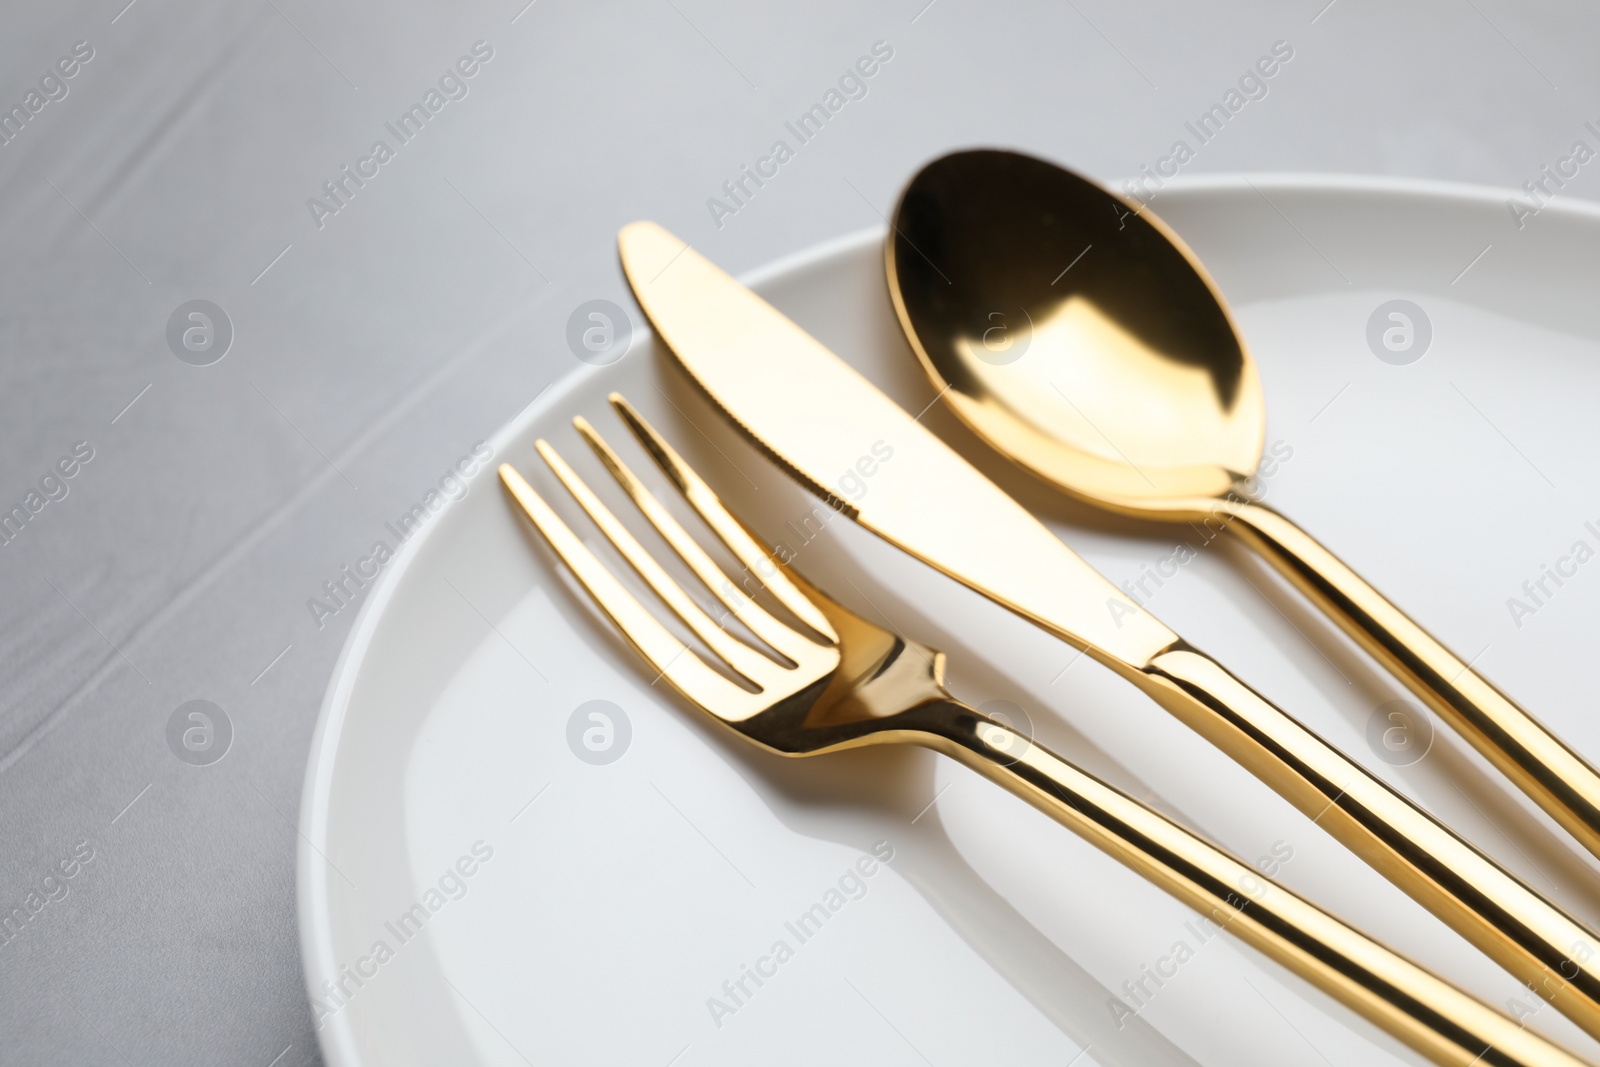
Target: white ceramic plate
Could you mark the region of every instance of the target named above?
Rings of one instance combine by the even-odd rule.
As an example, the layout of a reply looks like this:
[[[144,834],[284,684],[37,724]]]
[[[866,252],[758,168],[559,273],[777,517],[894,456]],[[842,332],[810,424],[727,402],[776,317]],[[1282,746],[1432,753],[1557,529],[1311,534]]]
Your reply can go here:
[[[1396,1043],[1251,951],[1199,927],[1193,914],[999,789],[926,752],[871,750],[817,760],[781,761],[712,730],[663,688],[601,622],[502,495],[489,466],[399,554],[364,608],[328,691],[304,789],[299,887],[304,960],[325,1056],[333,1064],[1049,1064],[1415,1062]],[[1431,184],[1261,177],[1174,185],[1152,205],[1194,245],[1238,311],[1266,383],[1270,443],[1282,443],[1267,495],[1582,750],[1600,755],[1593,649],[1600,643],[1600,562],[1566,560],[1579,540],[1600,549],[1600,471],[1593,459],[1600,373],[1600,209],[1557,201],[1518,231],[1501,193]],[[974,705],[1006,700],[1045,743],[1143,797],[1492,1002],[1537,1008],[1529,994],[1262,786],[1110,674],[843,522],[806,525],[814,504],[722,427],[643,335],[620,363],[574,372],[491,440],[495,460],[515,463],[594,541],[531,448],[544,435],[617,501],[567,421],[582,412],[654,478],[603,399],[613,389],[629,395],[765,536],[796,548],[801,569],[854,607],[950,652],[952,688]],[[1116,581],[1138,581],[1186,540],[1199,552],[1146,601],[1159,616],[1589,921],[1600,915],[1591,865],[1452,735],[1393,754],[1382,739],[1395,686],[1251,558],[1189,530],[1125,524],[1061,502],[986,453],[937,406],[924,419],[1055,525],[1065,540]],[[885,297],[878,234],[861,234],[784,262],[750,280],[777,305],[914,411],[934,396],[900,339]],[[1406,322],[1380,315],[1373,349],[1368,320],[1391,300],[1410,300],[1428,321],[1426,352],[1418,314],[1406,347]],[[1530,1022],[1593,1056],[1596,1047],[1547,1008]],[[1534,600],[1522,587],[1556,565],[1571,573]],[[793,925],[819,902],[829,917],[815,929]],[[608,763],[579,758],[609,741]]]

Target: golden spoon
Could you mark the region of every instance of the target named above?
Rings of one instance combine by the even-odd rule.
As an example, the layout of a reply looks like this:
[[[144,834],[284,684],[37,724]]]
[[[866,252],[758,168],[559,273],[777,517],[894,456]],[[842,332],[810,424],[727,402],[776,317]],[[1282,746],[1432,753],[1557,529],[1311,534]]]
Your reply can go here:
[[[1289,519],[1253,499],[1250,482],[1263,461],[1264,401],[1256,369],[1221,293],[1184,242],[1152,213],[1053,163],[1006,151],[978,150],[949,154],[922,168],[901,196],[885,250],[889,290],[901,324],[922,365],[960,418],[1003,455],[1079,500],[1131,516],[1232,530],[1593,853],[1600,857],[1600,773]]]

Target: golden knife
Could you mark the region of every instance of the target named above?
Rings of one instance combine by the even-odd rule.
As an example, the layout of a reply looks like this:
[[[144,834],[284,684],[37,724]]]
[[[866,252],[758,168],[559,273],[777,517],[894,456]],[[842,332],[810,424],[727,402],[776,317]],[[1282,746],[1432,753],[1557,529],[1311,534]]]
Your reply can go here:
[[[644,314],[683,368],[739,431],[799,482],[865,528],[1106,664],[1279,793],[1341,842],[1596,1038],[1600,1038],[1600,937],[1408,799],[1190,645],[1082,560],[1020,505],[848,365],[771,306],[658,224],[638,221],[619,233],[622,265]],[[878,465],[869,492],[852,501],[846,489],[860,456],[891,449],[892,461]]]

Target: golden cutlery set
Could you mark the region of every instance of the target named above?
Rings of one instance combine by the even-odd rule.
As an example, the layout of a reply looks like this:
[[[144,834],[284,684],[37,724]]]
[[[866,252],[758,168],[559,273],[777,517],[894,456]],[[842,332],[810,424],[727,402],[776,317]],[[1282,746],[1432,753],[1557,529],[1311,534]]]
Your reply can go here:
[[[1584,760],[1293,523],[1254,499],[1248,484],[1262,457],[1264,400],[1255,367],[1222,296],[1185,244],[1150,213],[1050,163],[1003,151],[966,151],[934,161],[913,178],[896,209],[885,249],[888,293],[909,342],[942,399],[984,442],[1072,498],[1124,514],[1233,531],[1593,853],[1600,855],[1600,775]],[[790,320],[659,225],[639,222],[620,232],[621,263],[640,307],[678,365],[732,426],[793,479],[871,532],[1103,663],[1243,766],[1592,1036],[1600,1039],[1600,936],[1199,650],[1093,568],[945,442]],[[943,686],[944,655],[864,620],[806,582],[723,506],[714,491],[620,395],[611,402],[630,432],[736,566],[720,565],[584,419],[574,425],[649,524],[703,588],[688,593],[546,441],[539,454],[620,556],[705,650],[691,648],[642,604],[511,465],[500,466],[501,480],[547,543],[649,667],[699,710],[762,748],[793,757],[873,744],[912,743],[946,754],[994,781],[1438,1064],[1579,1064],[1581,1059],[1004,724],[957,701]],[[839,483],[875,445],[893,451],[863,494],[848,494]],[[757,640],[752,645],[722,625],[730,617]]]

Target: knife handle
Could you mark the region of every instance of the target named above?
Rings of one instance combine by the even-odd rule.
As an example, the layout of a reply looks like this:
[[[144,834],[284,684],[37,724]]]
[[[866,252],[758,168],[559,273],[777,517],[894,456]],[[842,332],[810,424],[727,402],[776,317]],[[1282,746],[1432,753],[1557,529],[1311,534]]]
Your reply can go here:
[[[1164,707],[1279,793],[1378,871],[1589,1033],[1600,1039],[1600,937],[1369,771],[1260,695],[1206,655],[1181,641],[1154,657],[1139,677],[1144,688]]]
[[[1281,964],[1437,1064],[1465,1067],[1476,1064],[1576,1066],[1584,1062],[1540,1035],[1357,930],[1190,831],[1009,728],[956,701],[932,701],[920,709],[925,731],[917,741],[960,761],[1025,800],[1225,930]],[[1141,1005],[1123,1003],[1134,1014]]]
[[[1600,774],[1591,764],[1459,658],[1302,529],[1277,512],[1260,504],[1241,502],[1228,508],[1236,520],[1230,527],[1401,682],[1593,854],[1600,857]]]

